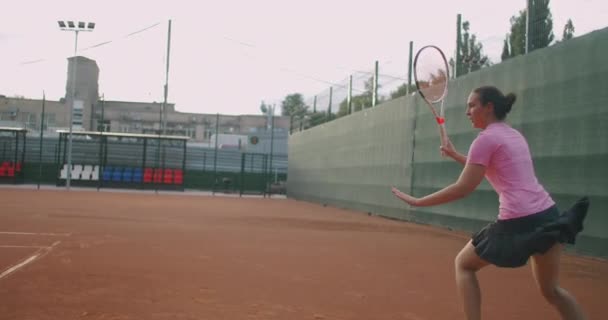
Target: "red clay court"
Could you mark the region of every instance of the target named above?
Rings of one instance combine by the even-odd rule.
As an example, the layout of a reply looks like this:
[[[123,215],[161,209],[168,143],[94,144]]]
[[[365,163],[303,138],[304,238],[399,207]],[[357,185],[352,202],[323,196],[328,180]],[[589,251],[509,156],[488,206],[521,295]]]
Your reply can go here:
[[[437,320],[462,319],[453,277],[453,258],[468,239],[467,235],[294,200],[172,194],[47,190],[0,188],[0,319],[286,319]],[[480,272],[486,320],[559,319],[536,290],[529,267],[509,270],[490,267]],[[608,261],[565,255],[562,266],[562,285],[573,293],[583,305],[590,319],[607,319]]]

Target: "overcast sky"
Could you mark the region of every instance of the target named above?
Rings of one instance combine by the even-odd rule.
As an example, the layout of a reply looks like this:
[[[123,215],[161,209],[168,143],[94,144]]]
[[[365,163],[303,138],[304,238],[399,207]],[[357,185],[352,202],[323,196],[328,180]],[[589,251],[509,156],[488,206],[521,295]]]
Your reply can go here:
[[[146,102],[162,101],[165,78],[168,19],[172,20],[169,84],[169,101],[175,103],[178,111],[204,113],[243,114],[259,114],[260,101],[279,104],[287,94],[298,92],[308,98],[328,88],[329,84],[341,81],[356,70],[372,70],[374,61],[379,60],[380,73],[406,79],[409,41],[414,41],[415,48],[434,43],[452,57],[455,48],[456,14],[461,12],[493,61],[499,61],[504,37],[509,30],[509,18],[525,7],[526,0],[508,1],[495,0],[431,1],[388,0],[361,1],[343,0],[317,0],[297,1],[283,0],[163,1],[115,0],[93,1],[0,0],[3,15],[0,21],[0,94],[40,99],[44,90],[48,99],[57,100],[64,96],[67,73],[67,58],[74,54],[74,32],[60,31],[56,20],[92,21],[96,23],[95,31],[79,33],[78,54],[96,60],[100,70],[99,88],[105,99]],[[608,26],[608,5],[606,0],[551,0],[556,38],[560,39],[565,21],[572,17],[578,35]]]

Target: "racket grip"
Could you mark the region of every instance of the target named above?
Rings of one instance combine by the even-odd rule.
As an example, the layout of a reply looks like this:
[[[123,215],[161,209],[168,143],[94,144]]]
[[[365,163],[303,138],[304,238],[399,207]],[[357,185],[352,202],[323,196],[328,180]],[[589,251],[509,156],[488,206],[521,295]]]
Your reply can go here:
[[[443,146],[445,141],[446,143],[448,139],[446,130],[445,126],[445,122],[443,122],[438,125],[439,129],[440,138],[441,138],[442,144]]]
[[[438,124],[441,144],[442,147],[446,147],[448,143],[449,139],[447,136],[447,133],[445,129],[445,124],[444,126],[445,121],[444,121],[440,123],[438,120],[439,126]],[[447,155],[446,153],[442,151],[441,153],[442,157],[447,157]],[[445,120],[444,119],[444,118],[437,117],[437,119]]]
[[[445,118],[441,117],[436,117],[436,120],[439,125],[443,125],[445,122]]]

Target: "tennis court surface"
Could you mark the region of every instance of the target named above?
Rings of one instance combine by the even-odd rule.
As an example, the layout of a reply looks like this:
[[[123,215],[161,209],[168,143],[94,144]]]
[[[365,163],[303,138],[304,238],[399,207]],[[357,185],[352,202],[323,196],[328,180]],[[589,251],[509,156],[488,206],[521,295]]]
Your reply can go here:
[[[462,319],[453,277],[453,258],[467,240],[467,235],[294,200],[113,192],[42,190],[0,188],[0,319],[334,319],[378,319],[435,320]],[[483,293],[485,318],[494,320],[537,319],[558,319],[558,315],[545,303],[535,286],[528,266],[520,269],[485,268],[479,275]],[[566,255],[561,266],[562,285],[573,293],[584,307],[590,319],[608,319],[608,261]]]

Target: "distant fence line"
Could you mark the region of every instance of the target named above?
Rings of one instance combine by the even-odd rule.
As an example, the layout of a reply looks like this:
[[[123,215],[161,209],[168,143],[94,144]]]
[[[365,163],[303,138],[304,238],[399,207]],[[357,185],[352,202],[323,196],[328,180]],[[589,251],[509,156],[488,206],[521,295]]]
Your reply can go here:
[[[252,153],[245,150],[227,150],[196,146],[187,146],[186,155],[186,172],[185,187],[196,189],[211,189],[216,182],[207,180],[220,178],[229,175],[236,180],[243,170],[248,174],[268,175],[268,181],[272,183],[285,182],[287,173],[287,154],[276,154]],[[59,139],[54,137],[42,138],[42,145],[39,137],[26,137],[25,164],[28,169],[23,182],[30,183],[55,184],[59,168],[62,164],[58,163]],[[141,165],[143,149],[139,143],[126,141],[108,141],[108,164],[137,167]],[[99,155],[99,144],[93,140],[73,139],[73,163],[86,163],[95,164]],[[167,167],[181,167],[182,155],[169,148],[159,155],[156,148],[149,148],[146,152],[147,164],[154,166],[157,157],[162,157],[162,162]],[[14,152],[14,141],[4,137],[0,137],[0,159],[9,159]],[[39,167],[45,168],[39,171]],[[255,157],[260,155],[265,157]]]

